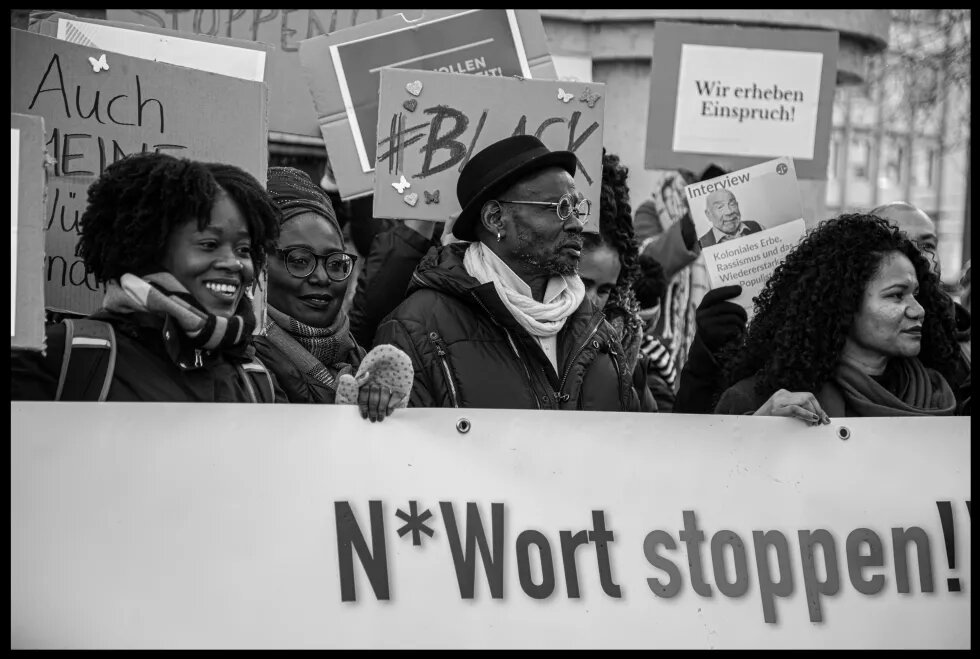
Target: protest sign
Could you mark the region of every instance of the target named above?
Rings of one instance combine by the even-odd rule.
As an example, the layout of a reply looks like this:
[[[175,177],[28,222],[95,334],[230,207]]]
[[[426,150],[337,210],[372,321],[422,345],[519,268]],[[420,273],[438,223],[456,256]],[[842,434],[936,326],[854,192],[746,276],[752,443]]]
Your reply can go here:
[[[838,33],[829,31],[751,28],[732,26],[707,26],[658,20],[654,30],[654,45],[645,166],[649,169],[684,168],[698,172],[712,162],[728,170],[741,169],[773,157],[788,156],[794,159],[801,179],[825,179],[838,49]]]
[[[731,301],[743,305],[752,316],[752,300],[762,289],[775,268],[804,235],[806,230],[793,159],[784,157],[718,177],[686,186],[684,190],[702,249],[711,288],[735,284],[742,285],[742,293]]]
[[[267,80],[269,87],[269,131],[320,138],[320,132],[312,99],[299,66],[298,45],[301,40],[372,21],[401,12],[411,16],[421,15],[421,10],[368,9],[107,9],[107,17],[110,21],[139,24],[210,37],[224,37],[261,43],[268,47]]]
[[[552,150],[569,150],[577,154],[576,187],[591,201],[596,230],[601,184],[602,141],[605,88],[603,84],[477,76],[462,77],[447,73],[383,68],[378,114],[378,152],[374,191],[374,217],[445,221],[461,211],[455,192],[458,175],[472,155],[500,139],[521,133],[537,136]]]
[[[11,647],[167,647],[790,648],[970,648],[971,639],[970,421],[965,418],[846,418],[815,428],[787,418],[469,409],[406,409],[375,425],[361,419],[353,406],[292,405],[285,414],[258,405],[16,402],[11,404]]]
[[[262,82],[265,78],[266,46],[254,42],[192,35],[183,35],[171,30],[78,17],[62,13],[53,13],[31,24],[31,31],[82,45],[149,60],[182,66],[247,80]]]
[[[495,10],[428,11],[415,22],[393,17],[302,42],[300,46],[300,58],[316,107],[322,134],[333,163],[335,176],[342,197],[346,199],[370,194],[374,184],[373,175],[377,137],[380,71],[387,67],[472,74],[497,77],[556,78],[539,13],[535,10]]]
[[[264,84],[109,52],[28,32],[11,29],[11,111],[42,116],[46,123],[48,151],[54,161],[48,172],[45,229],[45,305],[52,310],[88,314],[100,307],[105,288],[97,284],[75,253],[80,218],[85,208],[88,187],[110,164],[127,154],[151,151],[172,153],[176,156],[235,164],[264,182],[268,155],[266,115],[267,92]]]
[[[11,113],[11,265],[11,348],[42,350],[44,341],[44,286],[42,275],[44,248],[44,203],[45,185],[44,162],[45,152],[44,121],[39,117]]]

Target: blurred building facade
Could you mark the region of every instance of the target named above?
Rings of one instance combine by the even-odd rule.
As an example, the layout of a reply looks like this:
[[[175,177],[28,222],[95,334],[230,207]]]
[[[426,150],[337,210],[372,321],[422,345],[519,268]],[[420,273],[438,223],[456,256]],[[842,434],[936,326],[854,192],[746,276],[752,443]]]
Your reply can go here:
[[[869,69],[862,84],[838,88],[835,100],[828,166],[827,208],[831,213],[870,209],[892,201],[907,201],[923,209],[935,220],[939,236],[939,253],[945,280],[953,281],[970,255],[969,235],[970,141],[970,10],[892,10],[888,49],[868,60]]]

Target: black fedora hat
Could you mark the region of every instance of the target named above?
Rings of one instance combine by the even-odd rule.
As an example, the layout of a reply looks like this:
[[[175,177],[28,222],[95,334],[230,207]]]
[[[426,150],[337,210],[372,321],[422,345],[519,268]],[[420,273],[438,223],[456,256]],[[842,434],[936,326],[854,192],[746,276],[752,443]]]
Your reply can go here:
[[[538,138],[528,135],[516,135],[491,144],[472,157],[464,167],[457,182],[457,197],[462,209],[453,225],[452,233],[460,240],[473,241],[477,240],[476,229],[483,204],[497,193],[530,174],[549,167],[560,167],[574,177],[576,169],[576,156],[570,151],[550,151]]]

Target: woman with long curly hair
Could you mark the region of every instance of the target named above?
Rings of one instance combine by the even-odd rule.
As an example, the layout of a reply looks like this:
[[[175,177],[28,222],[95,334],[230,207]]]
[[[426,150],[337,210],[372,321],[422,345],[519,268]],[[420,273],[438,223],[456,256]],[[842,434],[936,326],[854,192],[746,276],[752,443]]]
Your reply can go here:
[[[792,416],[810,424],[829,423],[829,416],[907,416],[955,414],[958,405],[948,381],[955,366],[956,349],[948,298],[941,290],[939,280],[915,245],[895,227],[877,216],[846,214],[821,224],[787,255],[755,301],[755,315],[748,328],[745,342],[733,357],[728,374],[731,385],[720,398],[714,413]]]
[[[86,319],[66,321],[46,327],[46,353],[12,352],[12,399],[55,400],[270,402],[283,396],[269,373],[255,357],[250,341],[256,322],[247,293],[264,265],[279,233],[278,211],[256,178],[233,165],[199,162],[163,154],[131,154],[107,167],[103,175],[88,188],[87,207],[82,217],[78,251],[88,269],[107,289],[102,309]]]

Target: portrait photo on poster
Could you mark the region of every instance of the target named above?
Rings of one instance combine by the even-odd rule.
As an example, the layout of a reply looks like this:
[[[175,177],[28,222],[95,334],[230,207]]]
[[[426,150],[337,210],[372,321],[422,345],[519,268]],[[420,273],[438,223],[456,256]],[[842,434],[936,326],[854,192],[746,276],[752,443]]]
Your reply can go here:
[[[735,301],[751,311],[751,300],[762,288],[771,273],[789,250],[802,238],[805,230],[801,200],[793,160],[787,156],[686,186],[685,194],[704,255],[711,288],[734,284],[742,285],[743,292]]]

